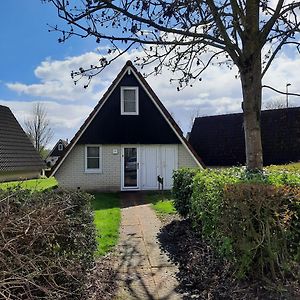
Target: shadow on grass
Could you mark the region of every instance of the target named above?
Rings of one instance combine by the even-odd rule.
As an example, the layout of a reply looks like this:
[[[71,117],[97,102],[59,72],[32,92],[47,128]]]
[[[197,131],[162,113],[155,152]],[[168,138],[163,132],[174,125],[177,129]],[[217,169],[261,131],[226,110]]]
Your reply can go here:
[[[93,193],[93,194],[95,198],[92,202],[92,206],[94,210],[100,210],[116,208],[120,208],[120,197],[119,193]]]
[[[152,204],[152,206],[157,213],[165,215],[172,215],[176,214],[176,210],[174,206],[173,199],[172,195],[170,191],[166,191],[162,192],[156,191],[158,192],[148,192],[145,196],[145,198],[147,202]]]

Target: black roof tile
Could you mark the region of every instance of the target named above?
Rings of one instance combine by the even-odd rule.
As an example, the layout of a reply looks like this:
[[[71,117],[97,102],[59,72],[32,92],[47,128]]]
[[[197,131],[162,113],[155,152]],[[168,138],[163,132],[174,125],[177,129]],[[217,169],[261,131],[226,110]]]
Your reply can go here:
[[[206,165],[211,166],[228,166],[245,164],[245,146],[243,126],[243,117],[242,113],[235,114],[221,115],[196,118],[189,138],[189,141]],[[263,157],[265,165],[286,163],[300,161],[300,106],[293,108],[288,108],[262,111],[261,116],[261,129],[262,135]]]
[[[0,172],[11,171],[29,171],[40,170],[44,167],[44,163],[20,125],[9,108],[5,106],[0,105]]]

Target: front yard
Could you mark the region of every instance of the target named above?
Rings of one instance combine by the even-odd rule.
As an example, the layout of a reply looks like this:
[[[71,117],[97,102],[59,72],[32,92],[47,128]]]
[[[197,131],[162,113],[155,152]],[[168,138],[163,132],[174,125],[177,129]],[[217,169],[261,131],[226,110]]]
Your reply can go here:
[[[163,193],[159,192],[150,192],[146,194],[146,201],[150,203],[151,203],[152,208],[160,215],[164,215],[168,214],[173,215],[177,213],[175,207],[174,209],[173,199],[170,191],[164,191]]]
[[[58,184],[55,178],[53,177],[49,177],[51,178],[33,179],[32,180],[16,181],[0,183],[0,189],[6,190],[10,188],[14,189],[12,188],[21,187],[19,188],[35,191],[42,191],[53,188],[58,186]]]
[[[97,233],[97,238],[98,248],[96,254],[97,256],[103,255],[110,251],[117,244],[119,235],[119,228],[121,216],[120,209],[120,196],[116,193],[96,193],[93,201],[92,202],[94,213],[94,222],[96,227]]]

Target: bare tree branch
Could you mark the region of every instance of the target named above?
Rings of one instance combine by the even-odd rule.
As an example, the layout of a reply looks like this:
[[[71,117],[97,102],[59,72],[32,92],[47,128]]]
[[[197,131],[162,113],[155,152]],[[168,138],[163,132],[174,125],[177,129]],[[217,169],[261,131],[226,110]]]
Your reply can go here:
[[[289,93],[281,91],[277,89],[275,89],[275,88],[268,85],[264,85],[261,87],[270,89],[278,93],[285,95],[294,96],[299,96],[300,98],[300,94],[298,93],[293,93],[287,92]]]
[[[168,1],[158,0],[87,0],[83,1],[79,0],[68,1],[64,0],[46,0],[56,7],[59,17],[65,21],[69,28],[61,28],[52,25],[52,30],[62,33],[59,42],[64,42],[74,36],[83,37],[94,37],[97,43],[110,41],[108,52],[109,56],[104,53],[98,64],[72,72],[72,76],[75,82],[83,78],[87,78],[88,82],[105,68],[110,62],[130,49],[141,49],[144,55],[134,60],[142,67],[151,64],[155,65],[154,70],[148,73],[159,74],[165,66],[175,73],[180,75],[176,77],[179,90],[192,83],[203,74],[214,61],[218,58],[218,65],[225,65],[230,68],[234,64],[238,67],[242,86],[245,136],[247,163],[248,169],[262,168],[262,150],[260,128],[260,119],[262,92],[262,79],[273,62],[285,45],[294,45],[300,54],[300,28],[299,1],[286,2],[282,0],[277,1],[275,6],[271,0],[172,0]]]
[[[31,117],[25,121],[25,130],[28,136],[39,153],[46,147],[53,137],[54,133],[51,127],[50,122],[48,118],[45,106],[41,103],[37,103],[33,105]]]

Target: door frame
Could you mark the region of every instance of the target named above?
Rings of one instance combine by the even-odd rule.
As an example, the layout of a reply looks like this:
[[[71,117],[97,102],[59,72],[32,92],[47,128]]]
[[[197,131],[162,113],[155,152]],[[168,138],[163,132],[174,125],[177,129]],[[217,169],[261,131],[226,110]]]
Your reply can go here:
[[[127,144],[125,145],[121,145],[121,191],[122,191],[140,190],[140,165],[141,167],[140,160],[140,148],[138,145],[132,144]],[[124,178],[125,174],[124,165],[124,149],[127,148],[136,148],[137,150],[137,186],[133,187],[125,187],[124,184]]]

